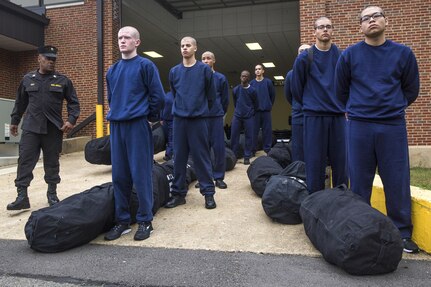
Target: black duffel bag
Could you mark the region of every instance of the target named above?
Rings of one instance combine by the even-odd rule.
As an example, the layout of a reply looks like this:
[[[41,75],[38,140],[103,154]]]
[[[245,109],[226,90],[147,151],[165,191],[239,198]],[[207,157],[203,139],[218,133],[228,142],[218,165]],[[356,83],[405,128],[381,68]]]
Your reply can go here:
[[[295,177],[300,179],[304,181],[306,180],[306,176],[305,163],[301,161],[295,161],[291,163],[286,167],[283,170],[280,174],[280,175],[289,176]]]
[[[42,252],[51,253],[64,251],[87,243],[94,239],[100,234],[108,231],[114,226],[114,203],[113,188],[111,183],[106,183],[69,197],[52,206],[40,209],[36,211],[32,212],[25,226],[25,234],[31,248],[37,251]]]
[[[237,162],[237,159],[233,151],[229,148],[225,148],[225,158],[226,160],[225,171],[228,171],[233,170]]]
[[[186,186],[190,185],[189,184],[197,179],[195,171],[193,162],[189,159],[186,165]],[[161,165],[170,170],[172,170],[172,174],[173,174],[174,166],[174,160],[171,159],[171,160],[165,162],[161,164]]]
[[[255,159],[250,165],[247,170],[247,174],[250,181],[251,186],[254,192],[260,197],[264,194],[265,188],[270,177],[274,175],[277,175],[283,170],[281,166],[270,157],[266,156],[262,156]]]
[[[276,175],[270,176],[270,178],[266,186],[262,199],[262,205],[266,214],[275,221],[284,224],[298,224],[302,222],[299,211],[302,202],[309,194],[306,184],[302,179],[290,176]]]
[[[92,164],[111,165],[111,156],[110,135],[102,137],[93,139],[86,143],[84,151],[85,159],[88,162]]]
[[[111,165],[111,153],[110,136],[109,135],[102,137],[93,139],[88,142],[85,146],[84,153],[86,161],[92,164]],[[166,141],[162,126],[159,121],[151,125],[153,141],[154,151],[154,155],[166,149]]]
[[[383,274],[396,270],[399,263],[402,258],[403,247],[400,232],[389,218],[369,205],[359,196],[350,191],[344,185],[336,188],[314,192],[303,201],[300,210],[300,214],[304,224],[305,231],[311,242],[322,254],[325,260],[341,268],[350,274],[361,275]]]
[[[291,154],[291,149],[290,145],[287,141],[283,140],[277,140],[277,142],[271,149],[268,153],[268,156],[274,159],[282,168],[286,168],[292,161]]]
[[[154,154],[156,154],[166,149],[166,140],[164,131],[162,126],[158,121],[156,124],[152,125],[153,147],[154,145]]]

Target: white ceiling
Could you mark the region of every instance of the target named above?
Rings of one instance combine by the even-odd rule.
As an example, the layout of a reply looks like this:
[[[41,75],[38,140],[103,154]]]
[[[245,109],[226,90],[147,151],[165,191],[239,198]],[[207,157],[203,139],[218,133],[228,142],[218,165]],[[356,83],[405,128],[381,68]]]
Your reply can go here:
[[[212,51],[216,56],[216,70],[224,74],[228,78],[229,84],[233,86],[239,83],[239,76],[242,70],[247,69],[253,73],[254,67],[257,63],[266,62],[274,62],[277,67],[266,69],[265,76],[274,80],[273,75],[284,75],[290,70],[297,53],[297,48],[299,44],[299,18],[297,9],[298,1],[273,1],[267,0],[241,1],[224,0],[166,1],[181,13],[184,19],[176,19],[171,14],[163,16],[151,13],[151,5],[147,5],[149,1],[131,0],[123,0],[122,13],[122,25],[129,25],[134,26],[140,31],[142,42],[139,51],[154,50],[163,55],[163,58],[153,59],[159,69],[162,80],[167,89],[167,78],[170,69],[181,61],[179,38],[183,36],[181,30],[187,20],[201,13],[209,13],[206,7],[213,7],[217,8],[222,7],[247,7],[246,12],[252,5],[255,9],[265,11],[271,4],[280,6],[280,2],[284,2],[283,7],[288,7],[290,15],[294,14],[288,25],[282,25],[274,29],[269,26],[265,30],[241,32],[212,36],[208,33],[186,34],[196,38],[198,42],[197,59],[206,50]],[[251,51],[245,46],[245,42],[259,42],[263,49],[258,51]],[[176,24],[177,31],[166,30],[164,21]],[[237,11],[242,8],[220,8],[224,10],[229,9]],[[166,19],[158,19],[161,17]]]

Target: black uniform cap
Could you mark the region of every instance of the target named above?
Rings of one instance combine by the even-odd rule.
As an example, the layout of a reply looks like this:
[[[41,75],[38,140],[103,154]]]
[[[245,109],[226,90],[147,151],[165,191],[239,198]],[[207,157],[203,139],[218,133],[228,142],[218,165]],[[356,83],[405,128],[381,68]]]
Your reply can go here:
[[[47,46],[42,46],[38,48],[38,53],[47,57],[50,57],[57,58],[57,53],[58,49],[56,47],[49,45],[45,45]]]

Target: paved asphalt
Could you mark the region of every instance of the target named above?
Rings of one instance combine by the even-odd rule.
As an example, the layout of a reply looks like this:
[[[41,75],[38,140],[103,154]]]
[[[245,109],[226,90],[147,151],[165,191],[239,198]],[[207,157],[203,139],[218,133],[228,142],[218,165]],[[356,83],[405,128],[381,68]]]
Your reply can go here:
[[[57,286],[61,287],[78,286],[236,286],[396,286],[431,286],[431,261],[402,260],[394,273],[375,276],[353,276],[334,266],[327,263],[320,257],[261,254],[242,252],[224,252],[160,248],[135,247],[89,244],[65,252],[50,254],[35,252],[29,248],[26,241],[18,240],[0,240],[1,259],[0,264],[0,286]]]

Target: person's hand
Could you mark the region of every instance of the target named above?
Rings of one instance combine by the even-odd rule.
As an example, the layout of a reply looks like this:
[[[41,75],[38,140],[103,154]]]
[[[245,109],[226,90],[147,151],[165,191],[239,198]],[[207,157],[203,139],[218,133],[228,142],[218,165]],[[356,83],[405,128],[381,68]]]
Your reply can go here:
[[[67,133],[69,132],[73,129],[74,125],[73,125],[69,122],[67,120],[61,128],[61,131],[65,132],[63,133]]]
[[[10,134],[15,137],[18,136],[18,125],[12,125],[12,124],[9,126]]]

